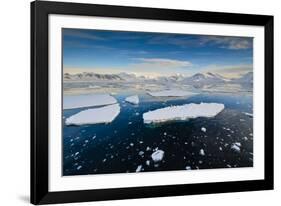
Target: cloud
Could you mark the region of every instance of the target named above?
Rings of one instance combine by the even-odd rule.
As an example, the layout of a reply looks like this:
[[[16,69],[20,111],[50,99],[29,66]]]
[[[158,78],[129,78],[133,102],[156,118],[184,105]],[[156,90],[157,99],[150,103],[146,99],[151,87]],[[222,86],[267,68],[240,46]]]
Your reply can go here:
[[[224,48],[233,50],[246,49],[252,48],[252,38],[240,37],[229,37],[211,36],[205,36],[207,37],[202,37],[200,41],[200,44],[203,45],[209,44],[210,45],[216,45],[220,47],[220,48]]]
[[[195,47],[199,46],[198,37],[194,36],[177,34],[161,34],[163,35],[154,36],[149,39],[147,43],[150,44],[167,44],[176,46],[184,48],[189,47]]]
[[[218,36],[196,35],[182,35],[178,34],[176,35],[168,34],[170,35],[166,34],[165,35],[157,36],[151,38],[148,42],[148,44],[167,44],[176,46],[184,48],[190,47],[194,47],[213,46],[217,46],[220,48],[230,49],[232,50],[247,49],[252,48],[252,38],[248,37],[236,37]]]
[[[177,68],[188,67],[192,65],[191,62],[187,61],[176,60],[172,59],[156,58],[133,58],[136,60],[140,62],[141,63],[137,63],[138,65],[147,66],[161,67],[166,68],[164,67],[173,68]]]

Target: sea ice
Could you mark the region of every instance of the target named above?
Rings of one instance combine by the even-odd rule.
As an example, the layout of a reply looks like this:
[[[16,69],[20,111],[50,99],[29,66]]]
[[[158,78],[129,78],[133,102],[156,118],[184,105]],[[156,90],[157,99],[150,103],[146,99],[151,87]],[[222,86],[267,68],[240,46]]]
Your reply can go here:
[[[92,124],[105,123],[109,123],[113,121],[118,115],[120,112],[120,108],[119,104],[114,104],[112,105],[106,106],[99,108],[90,109],[84,110],[66,119],[65,124],[68,125],[77,125]]]
[[[182,90],[177,90],[173,89],[175,90],[166,90],[154,92],[146,92],[150,95],[156,97],[175,97],[192,96],[198,94],[196,93],[191,92]]]
[[[157,123],[169,121],[174,120],[186,120],[191,118],[204,117],[214,117],[224,109],[224,104],[214,103],[202,103],[198,104],[190,103],[192,104],[187,104],[179,106],[171,106],[147,112],[143,114],[144,123]]]
[[[69,109],[80,108],[96,106],[101,106],[113,104],[117,103],[117,100],[113,97],[107,94],[90,94],[86,95],[78,95],[64,96],[63,101],[63,109]]]
[[[164,155],[164,151],[160,150],[157,150],[153,153],[152,153],[151,157],[154,162],[159,162],[163,159]]]
[[[138,95],[133,95],[135,96],[130,96],[125,99],[125,101],[126,101],[132,104],[138,104],[139,103],[139,99]]]

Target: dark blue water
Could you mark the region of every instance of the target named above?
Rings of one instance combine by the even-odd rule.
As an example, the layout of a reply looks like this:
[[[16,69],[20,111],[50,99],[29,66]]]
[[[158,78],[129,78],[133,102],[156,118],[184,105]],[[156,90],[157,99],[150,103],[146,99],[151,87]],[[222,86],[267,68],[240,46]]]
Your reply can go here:
[[[194,169],[231,168],[232,167],[253,167],[253,119],[242,112],[252,113],[252,95],[239,95],[233,94],[202,94],[188,98],[180,98],[176,99],[170,98],[154,98],[147,95],[140,95],[140,105],[134,105],[124,102],[124,98],[129,94],[116,96],[121,107],[121,112],[112,123],[80,126],[63,126],[63,175],[75,175],[98,174],[115,173],[136,172],[137,167],[141,165],[142,172],[151,171],[160,171],[183,170],[187,167]],[[199,103],[206,102],[224,103],[225,109],[214,118],[198,118],[185,121],[172,122],[155,125],[151,125],[143,124],[142,114],[147,111],[174,105],[180,105],[188,103]],[[151,158],[151,154],[157,149],[164,150],[164,159],[159,163],[154,163]],[[84,109],[63,110],[64,117],[66,118]],[[240,151],[235,151],[231,146],[238,141],[241,144]],[[204,149],[204,155],[200,154],[200,149]],[[206,128],[206,133],[201,130],[202,127]]]

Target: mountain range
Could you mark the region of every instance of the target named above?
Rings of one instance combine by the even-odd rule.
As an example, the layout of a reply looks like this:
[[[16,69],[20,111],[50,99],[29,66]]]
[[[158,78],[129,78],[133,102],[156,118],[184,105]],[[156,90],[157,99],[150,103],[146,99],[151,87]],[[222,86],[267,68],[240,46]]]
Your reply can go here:
[[[197,73],[191,76],[187,77],[179,74],[170,76],[163,76],[152,78],[148,78],[144,76],[137,76],[133,74],[123,72],[118,74],[101,74],[90,72],[85,72],[81,73],[74,74],[64,73],[64,81],[113,81],[137,82],[144,81],[158,83],[156,82],[163,83],[173,83],[196,84],[211,84],[228,83],[251,84],[253,83],[253,72],[249,72],[245,74],[238,78],[231,78],[233,79],[226,78],[219,74],[210,72],[204,73]]]

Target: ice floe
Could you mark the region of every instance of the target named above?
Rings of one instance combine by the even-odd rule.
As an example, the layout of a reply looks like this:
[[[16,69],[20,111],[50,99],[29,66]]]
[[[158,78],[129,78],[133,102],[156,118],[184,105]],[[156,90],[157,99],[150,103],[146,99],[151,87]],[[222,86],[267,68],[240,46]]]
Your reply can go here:
[[[156,150],[156,151],[152,153],[151,157],[152,159],[155,163],[158,162],[159,162],[163,159],[164,155],[164,151],[160,150]]]
[[[76,95],[64,96],[63,107],[63,109],[69,109],[80,108],[96,106],[101,106],[113,104],[117,103],[117,100],[113,97],[108,94],[90,94],[86,95]]]
[[[187,104],[179,106],[171,106],[159,109],[158,109],[144,113],[143,116],[144,123],[158,123],[175,120],[186,120],[191,118],[206,117],[214,117],[224,109],[224,104],[214,103],[202,103],[198,104],[190,103],[192,104]]]
[[[115,104],[107,106],[106,106],[99,108],[89,109],[85,110],[73,115],[66,119],[65,124],[68,125],[77,125],[92,124],[105,123],[109,123],[111,122],[117,117],[120,112],[120,108],[119,104]]]
[[[139,103],[139,99],[138,95],[132,95],[134,96],[130,96],[126,98],[125,97],[125,101],[130,103],[133,104],[138,104]]]
[[[197,94],[198,93],[188,92],[190,91],[178,90],[162,90],[164,91],[160,91],[150,92],[152,91],[146,92],[150,95],[156,97],[177,97],[192,96]]]

